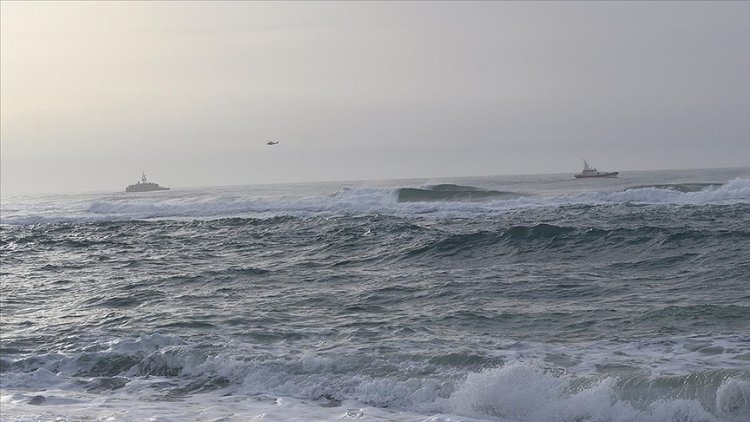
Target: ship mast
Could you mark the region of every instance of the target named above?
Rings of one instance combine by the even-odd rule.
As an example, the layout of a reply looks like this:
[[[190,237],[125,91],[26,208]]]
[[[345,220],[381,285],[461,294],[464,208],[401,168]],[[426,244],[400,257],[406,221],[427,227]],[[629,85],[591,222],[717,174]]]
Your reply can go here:
[[[146,177],[145,172],[142,172],[142,180],[141,178],[142,183],[146,183],[147,182],[147,178]]]

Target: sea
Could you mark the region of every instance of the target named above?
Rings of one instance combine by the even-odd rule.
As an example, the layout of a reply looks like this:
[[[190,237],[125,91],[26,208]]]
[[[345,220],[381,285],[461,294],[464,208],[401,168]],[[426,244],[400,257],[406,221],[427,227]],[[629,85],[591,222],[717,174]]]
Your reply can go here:
[[[5,197],[0,202],[0,416],[3,421],[503,421],[507,422],[586,421],[750,421],[750,168],[621,172],[618,178],[575,179],[569,174],[449,178],[189,188],[147,193],[124,193],[124,185],[109,192]]]

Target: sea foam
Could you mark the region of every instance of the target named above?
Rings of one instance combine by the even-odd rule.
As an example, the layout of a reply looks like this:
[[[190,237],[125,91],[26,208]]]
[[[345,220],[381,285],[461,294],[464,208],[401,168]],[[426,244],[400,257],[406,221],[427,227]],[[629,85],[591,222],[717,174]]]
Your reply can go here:
[[[737,178],[723,185],[707,184],[698,190],[663,187],[637,187],[614,192],[591,191],[558,195],[540,195],[482,189],[469,186],[439,185],[420,188],[345,188],[332,195],[277,198],[248,195],[244,193],[214,195],[208,192],[195,196],[182,195],[173,197],[168,195],[156,197],[143,196],[75,201],[58,206],[56,211],[47,207],[41,210],[29,205],[3,214],[1,223],[6,224],[83,223],[90,222],[154,219],[206,219],[236,217],[268,218],[278,216],[293,216],[297,217],[351,215],[376,213],[400,216],[419,214],[443,214],[447,216],[466,216],[519,209],[576,205],[601,205],[625,203],[679,205],[724,205],[750,202],[750,179]]]

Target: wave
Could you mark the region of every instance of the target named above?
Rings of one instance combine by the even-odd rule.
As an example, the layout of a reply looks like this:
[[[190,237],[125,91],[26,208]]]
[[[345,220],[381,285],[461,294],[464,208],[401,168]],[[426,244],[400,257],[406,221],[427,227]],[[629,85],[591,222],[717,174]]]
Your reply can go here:
[[[684,193],[697,192],[712,188],[719,188],[724,184],[718,183],[679,183],[677,184],[660,184],[642,185],[630,187],[629,190],[638,189],[645,189],[650,188],[671,190]]]
[[[362,355],[321,356],[309,351],[277,358],[273,355],[241,355],[242,345],[232,344],[233,355],[206,353],[205,346],[190,344],[175,336],[151,334],[132,339],[115,340],[99,350],[70,355],[51,353],[11,361],[6,357],[0,358],[1,386],[7,391],[62,390],[100,393],[127,390],[127,394],[140,397],[155,396],[154,400],[166,400],[200,394],[240,397],[277,396],[320,401],[321,405],[336,406],[345,400],[383,409],[398,409],[427,414],[440,413],[506,421],[613,420],[640,421],[743,421],[750,417],[750,372],[746,369],[720,368],[697,370],[681,374],[649,374],[648,366],[640,368],[622,366],[616,371],[603,369],[588,373],[556,366],[545,361],[521,358],[502,360],[490,357],[458,354],[431,357],[406,356],[399,359]],[[618,347],[620,355],[606,355],[621,358],[633,351],[642,351],[640,345],[632,345],[631,349]]]
[[[545,242],[565,236],[575,231],[575,228],[542,223],[529,226],[514,226],[498,231],[484,231],[454,234],[447,234],[439,238],[432,240],[405,253],[409,257],[422,257],[426,255],[439,255],[452,256],[465,250],[474,253],[484,247],[492,247],[500,245],[515,247],[525,247],[535,249],[539,246],[535,241]],[[492,248],[496,254],[503,252]]]
[[[449,398],[440,402],[453,412],[474,417],[489,417],[503,420],[522,421],[594,420],[601,421],[625,420],[630,421],[740,421],[750,417],[750,380],[740,377],[733,377],[721,372],[696,376],[650,378],[643,376],[574,378],[556,375],[537,365],[526,363],[518,363],[470,374]],[[664,389],[664,383],[671,386]]]
[[[401,216],[433,214],[438,216],[455,217],[529,209],[585,205],[592,206],[631,204],[692,206],[750,204],[750,179],[738,179],[720,185],[705,183],[641,186],[614,192],[591,191],[556,195],[526,195],[516,192],[489,190],[474,187],[448,184],[428,186],[421,188],[405,187],[393,189],[379,188],[362,188],[344,189],[332,195],[291,198],[275,198],[248,196],[239,193],[235,196],[202,194],[180,196],[97,198],[91,200],[57,204],[54,208],[42,203],[39,209],[27,205],[22,211],[8,212],[5,208],[0,216],[0,224],[23,225],[58,223],[85,223],[107,221],[125,221],[151,219],[211,219],[240,217],[271,218],[283,216],[298,217],[377,214]]]
[[[734,203],[747,203],[750,199],[750,179],[743,179],[737,178],[725,184],[705,183],[676,184],[672,185],[658,185],[629,188],[622,192],[617,192],[603,195],[602,199],[606,201],[621,202],[631,202],[660,204],[661,203],[671,203],[683,205],[700,205]]]
[[[396,193],[398,202],[419,202],[442,201],[474,201],[496,199],[508,199],[522,197],[519,193],[490,190],[470,186],[466,186],[451,184],[440,184],[418,188],[401,188],[396,190]]]
[[[667,258],[653,254],[659,249],[668,250],[673,246],[688,242],[700,245],[712,240],[723,241],[750,241],[750,231],[739,230],[699,230],[684,228],[648,226],[599,228],[581,227],[543,223],[531,225],[517,225],[493,231],[486,230],[464,233],[441,233],[404,252],[405,257],[445,256],[453,257],[465,252],[473,257],[481,257],[483,252],[496,256],[504,255],[509,256],[540,253],[550,258],[547,254],[554,251],[584,253],[591,257],[617,250],[623,256],[630,256],[639,260],[618,265],[631,265],[635,267],[643,264],[645,260],[663,259],[663,262],[651,262],[662,267],[677,265],[695,256],[690,253],[675,255],[668,254]],[[644,250],[649,250],[653,253],[643,255]]]

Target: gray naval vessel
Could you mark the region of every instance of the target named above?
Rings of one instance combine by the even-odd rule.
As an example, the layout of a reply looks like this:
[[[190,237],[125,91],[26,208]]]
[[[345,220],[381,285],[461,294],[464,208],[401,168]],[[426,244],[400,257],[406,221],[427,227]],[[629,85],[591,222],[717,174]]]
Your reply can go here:
[[[615,171],[616,172],[601,172],[594,168],[590,167],[584,159],[584,167],[582,172],[574,175],[575,178],[612,178],[618,176],[619,172]]]
[[[170,190],[170,188],[160,186],[156,183],[148,182],[144,171],[142,175],[141,181],[134,184],[129,185],[125,190],[127,192],[146,192],[157,191]]]

